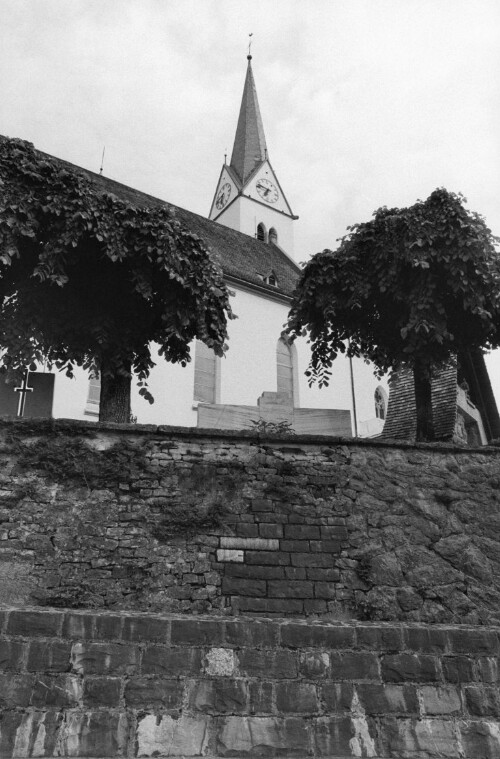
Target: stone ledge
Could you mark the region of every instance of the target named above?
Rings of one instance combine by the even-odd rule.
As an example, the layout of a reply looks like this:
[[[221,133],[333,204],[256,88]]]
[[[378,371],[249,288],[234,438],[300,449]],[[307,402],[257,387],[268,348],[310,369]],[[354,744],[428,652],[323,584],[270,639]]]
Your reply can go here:
[[[500,626],[479,626],[464,625],[351,621],[347,622],[305,619],[206,615],[194,615],[126,612],[30,607],[0,606],[0,636],[9,639],[29,638],[70,640],[119,641],[126,643],[153,643],[176,647],[215,644],[230,647],[241,645],[256,645],[249,630],[255,629],[257,637],[269,648],[328,648],[338,650],[370,650],[384,652],[411,652],[422,654],[458,656],[472,652],[481,656],[497,656],[500,652]],[[240,642],[246,637],[247,644]],[[263,629],[267,635],[262,638]],[[228,627],[231,632],[228,640]]]
[[[67,419],[22,419],[5,416],[0,418],[0,428],[16,427],[28,434],[42,434],[48,431],[87,435],[91,433],[108,432],[124,434],[149,435],[157,437],[212,439],[252,441],[274,445],[278,443],[285,444],[287,448],[295,448],[300,444],[305,445],[369,447],[396,449],[447,452],[459,454],[482,453],[489,455],[499,455],[500,441],[495,441],[490,445],[476,448],[460,446],[449,442],[420,443],[394,439],[378,438],[350,438],[322,435],[304,435],[265,434],[247,430],[240,431],[177,426],[106,423]]]

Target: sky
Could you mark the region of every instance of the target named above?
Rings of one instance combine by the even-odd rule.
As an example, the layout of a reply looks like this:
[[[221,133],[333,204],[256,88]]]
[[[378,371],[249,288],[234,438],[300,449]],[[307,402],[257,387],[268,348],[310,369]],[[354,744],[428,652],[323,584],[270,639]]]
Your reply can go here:
[[[231,154],[244,81],[248,40],[252,32],[252,63],[270,160],[294,213],[299,216],[295,231],[295,257],[298,262],[325,248],[335,248],[348,225],[368,220],[379,206],[403,207],[425,198],[438,186],[466,195],[469,208],[482,214],[495,235],[500,235],[500,1],[491,0],[0,0],[0,134],[30,140],[38,149],[98,172],[104,150],[104,175],[203,215],[208,214],[225,153]],[[500,351],[486,359],[500,407]]]

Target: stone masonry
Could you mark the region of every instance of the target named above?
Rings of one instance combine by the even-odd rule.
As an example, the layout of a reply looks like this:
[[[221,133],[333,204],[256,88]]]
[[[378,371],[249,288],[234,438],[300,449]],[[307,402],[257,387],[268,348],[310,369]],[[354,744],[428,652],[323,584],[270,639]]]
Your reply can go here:
[[[301,757],[371,757],[375,759],[497,759],[500,755],[500,699],[498,662],[500,628],[389,623],[327,623],[268,619],[232,618],[6,608],[0,611],[0,756],[4,759],[32,757]]]
[[[495,624],[500,622],[500,449],[414,445],[309,437],[262,437],[257,434],[130,426],[122,428],[79,423],[25,421],[0,423],[0,603],[222,615],[317,616],[333,619],[398,620],[444,623]]]

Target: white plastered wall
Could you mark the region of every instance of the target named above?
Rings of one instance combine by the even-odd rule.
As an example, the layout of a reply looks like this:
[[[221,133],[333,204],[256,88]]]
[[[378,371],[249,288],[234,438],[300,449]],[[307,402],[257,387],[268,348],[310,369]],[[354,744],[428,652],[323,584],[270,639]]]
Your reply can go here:
[[[288,305],[233,287],[232,308],[239,318],[229,323],[229,349],[225,357],[220,360],[220,403],[232,405],[256,405],[263,391],[277,391],[277,374],[276,347],[287,318]],[[197,422],[196,405],[193,400],[194,384],[194,358],[185,368],[165,362],[154,350],[156,364],[147,383],[156,401],[151,405],[140,396],[135,381],[132,382],[132,413],[140,423],[195,426]],[[320,389],[314,384],[310,389],[305,374],[310,358],[310,348],[305,338],[295,341],[297,361],[296,376],[298,387],[294,404],[303,408],[346,409],[352,411],[351,379],[349,361],[342,356],[334,362],[329,387]],[[353,369],[359,434],[372,435],[380,431],[382,425],[375,417],[374,392],[379,384],[387,390],[387,383],[376,379],[372,366],[359,359],[353,361]],[[53,415],[60,418],[93,419],[85,415],[88,390],[88,378],[84,370],[77,369],[73,380],[58,372],[56,379]]]

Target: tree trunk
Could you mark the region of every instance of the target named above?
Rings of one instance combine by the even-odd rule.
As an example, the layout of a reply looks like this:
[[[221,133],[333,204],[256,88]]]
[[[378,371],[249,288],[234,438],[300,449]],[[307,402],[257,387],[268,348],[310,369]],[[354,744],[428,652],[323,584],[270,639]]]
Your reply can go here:
[[[415,365],[414,370],[414,382],[416,413],[416,440],[422,442],[435,440],[433,420],[431,383],[429,367],[420,363]]]
[[[122,374],[107,374],[112,366],[104,357],[101,362],[101,380],[100,403],[99,422],[129,423],[131,410],[130,400],[131,382],[131,376],[126,376]]]

